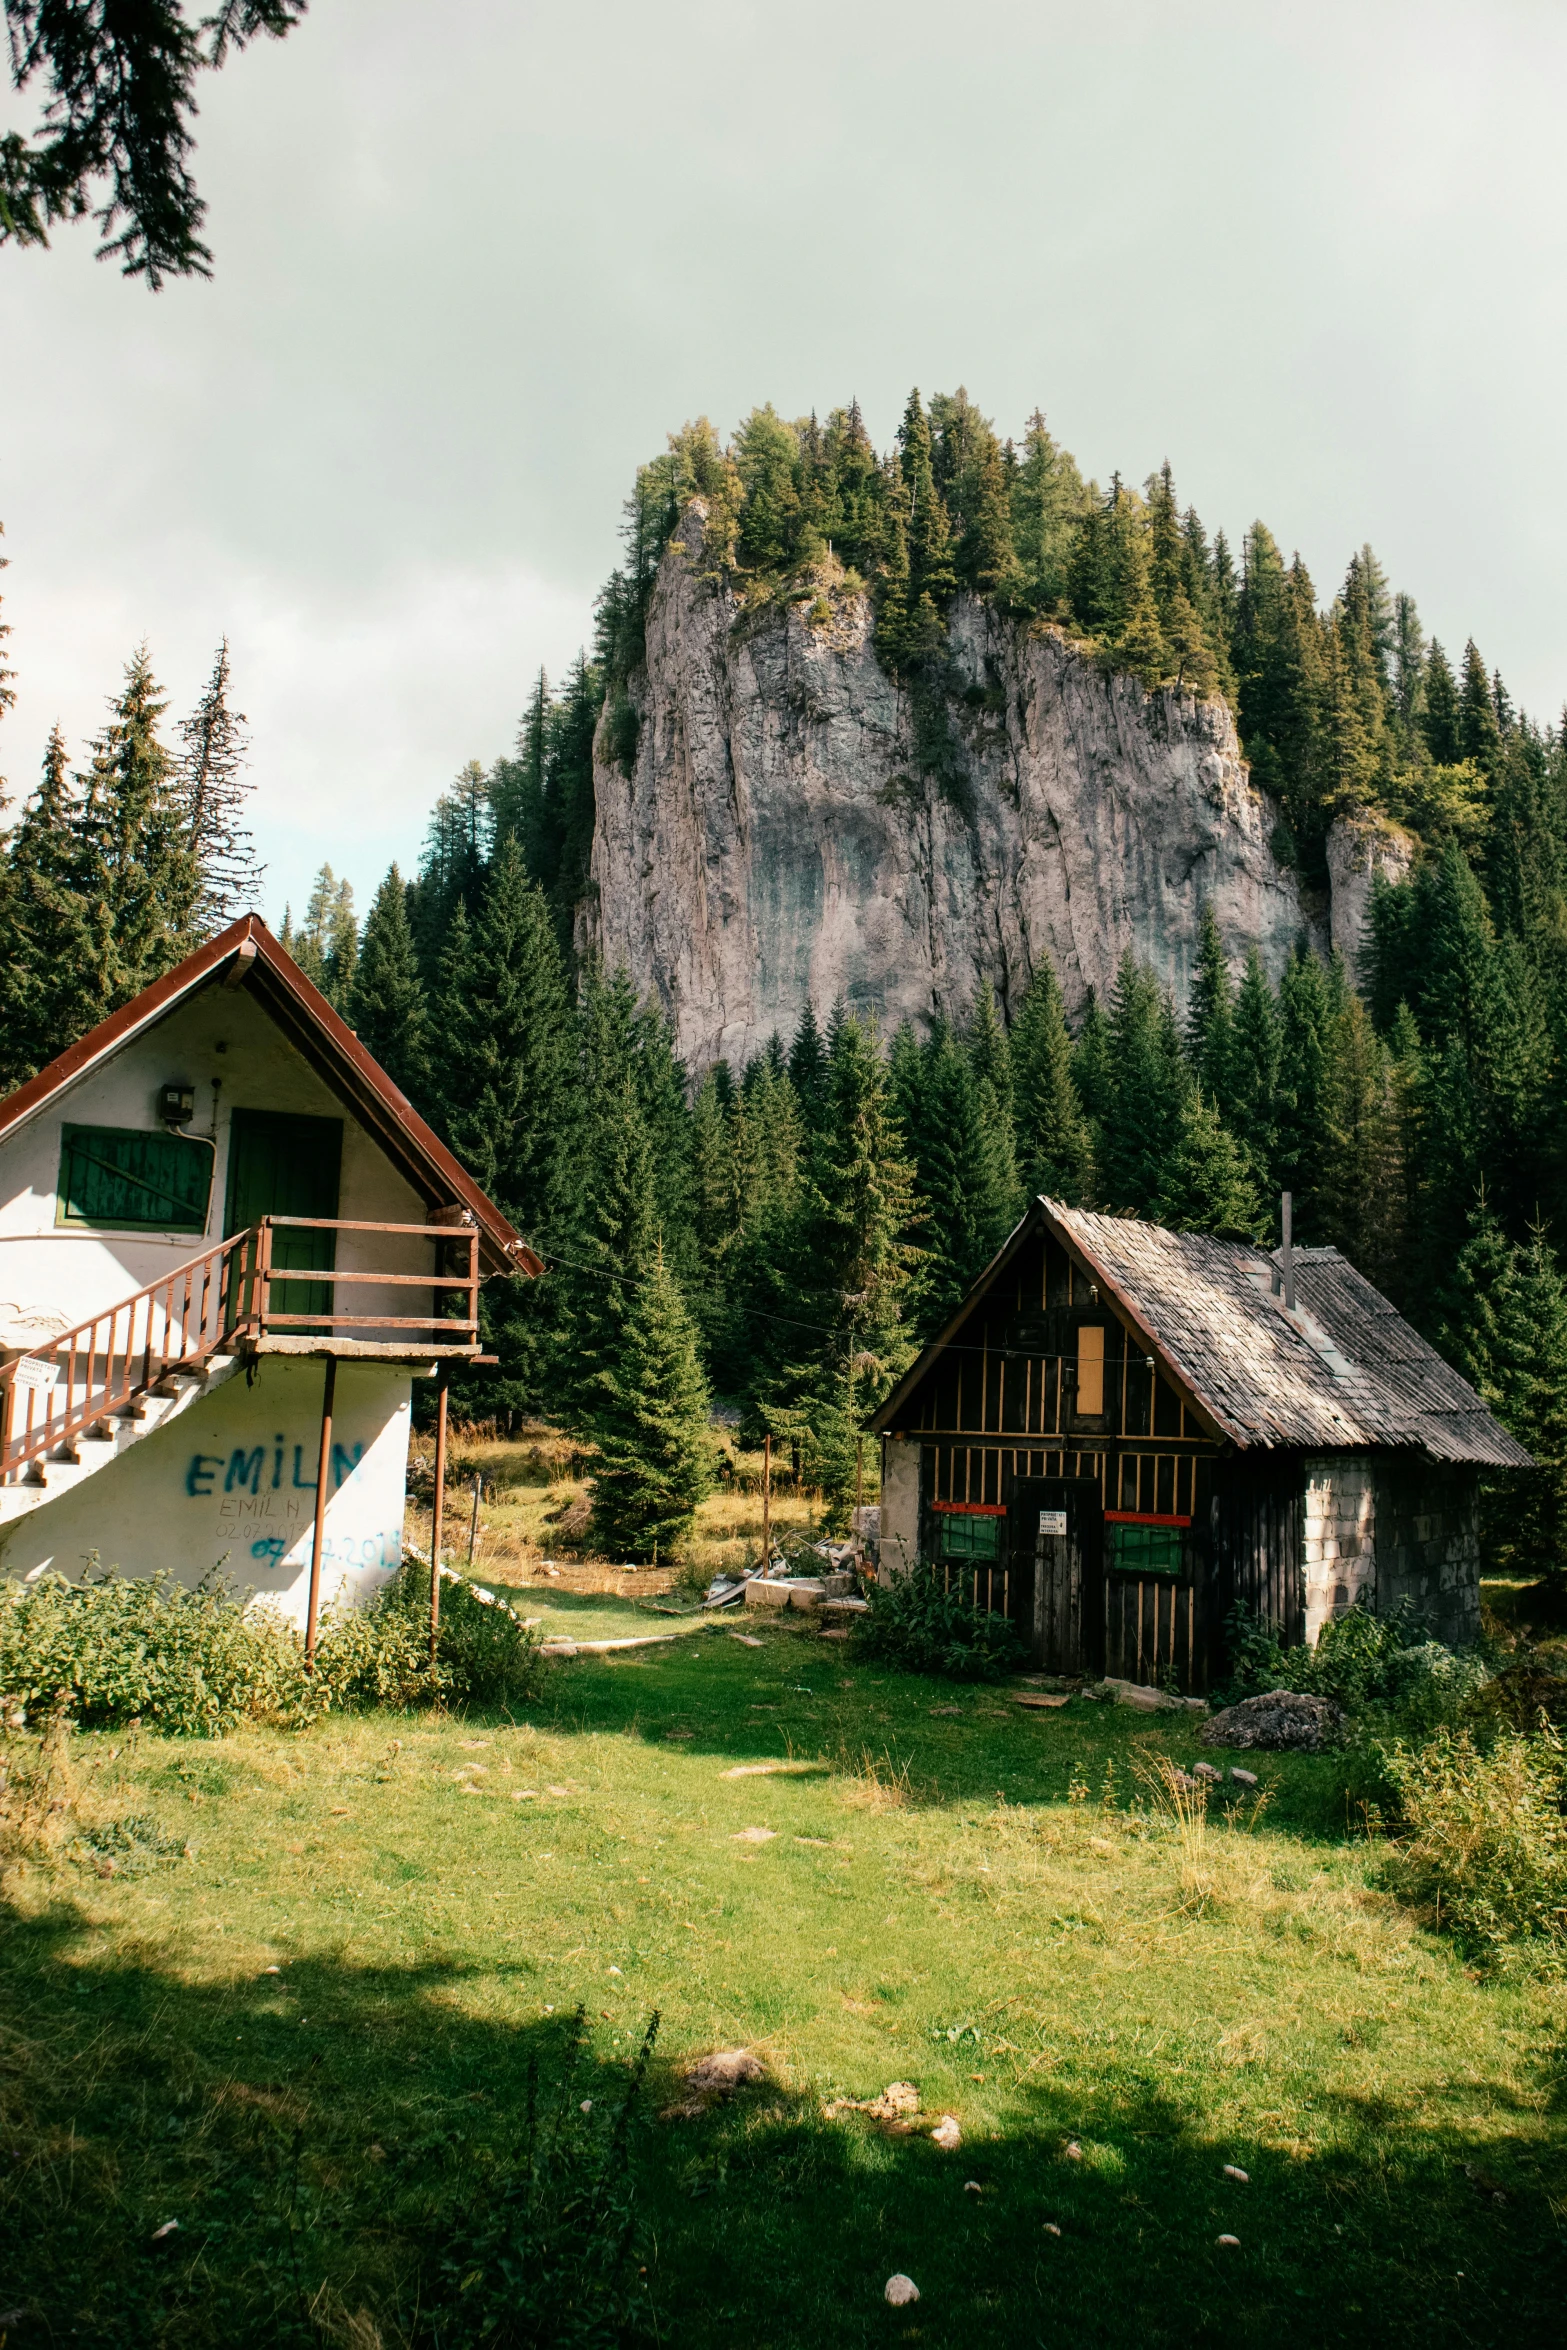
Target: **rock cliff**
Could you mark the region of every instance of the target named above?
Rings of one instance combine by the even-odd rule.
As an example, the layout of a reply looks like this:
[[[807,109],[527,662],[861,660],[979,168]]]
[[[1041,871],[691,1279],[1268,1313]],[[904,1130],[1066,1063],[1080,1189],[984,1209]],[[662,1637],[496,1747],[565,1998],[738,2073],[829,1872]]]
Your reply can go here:
[[[690,1066],[745,1062],[775,1029],[788,1039],[809,997],[823,1016],[839,998],[891,1029],[941,1013],[962,1018],[986,978],[1014,1005],[1042,957],[1053,962],[1074,1015],[1092,987],[1104,994],[1127,947],[1186,998],[1204,902],[1211,904],[1237,969],[1254,940],[1275,979],[1304,927],[1327,943],[1320,907],[1305,908],[1295,875],[1274,856],[1275,810],[1251,784],[1228,708],[1108,676],[1056,630],[1013,622],[966,597],[949,614],[952,673],[944,780],[920,774],[911,700],[875,657],[868,600],[846,593],[747,612],[726,580],[703,574],[700,506],[691,507],[664,558],[648,610],[646,667],[628,687],[640,723],[629,777],[611,755],[609,726],[600,727],[590,889],[580,917],[580,938],[665,1003]]]

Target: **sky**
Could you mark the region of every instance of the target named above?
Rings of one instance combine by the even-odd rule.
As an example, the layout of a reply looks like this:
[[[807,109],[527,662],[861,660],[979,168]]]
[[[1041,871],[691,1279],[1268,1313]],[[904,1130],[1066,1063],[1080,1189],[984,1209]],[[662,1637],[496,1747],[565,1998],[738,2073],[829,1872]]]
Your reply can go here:
[[[1451,650],[1472,634],[1520,703],[1544,721],[1567,699],[1567,593],[1557,479],[1566,370],[1567,14],[1554,0],[1316,0],[1027,0],[901,0],[660,0],[315,0],[301,29],[205,78],[195,161],[216,275],[152,293],[94,258],[91,224],[60,229],[49,252],[0,250],[0,504],[18,705],[0,728],[0,771],[25,792],[56,718],[79,755],[141,640],[180,716],[226,634],[252,738],[253,816],[274,921],[328,860],[365,904],[389,862],[415,863],[431,802],[465,762],[507,752],[538,667],[560,676],[588,634],[635,468],[698,413],[727,430],[763,401],[793,415],[858,396],[879,446],[891,437],[908,391],[966,388],[1005,433],[1039,407],[1087,472],[1141,479],[1169,456],[1180,496],[1235,539],[1259,514],[1328,595],[1364,540]],[[0,92],[0,129],[32,126],[33,98]]]

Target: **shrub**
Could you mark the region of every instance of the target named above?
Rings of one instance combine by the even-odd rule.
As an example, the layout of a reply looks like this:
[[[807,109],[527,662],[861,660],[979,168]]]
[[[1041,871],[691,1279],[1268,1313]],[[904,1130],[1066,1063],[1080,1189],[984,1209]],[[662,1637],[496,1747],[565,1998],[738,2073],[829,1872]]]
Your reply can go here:
[[[0,1602],[0,1692],[32,1713],[62,1706],[86,1726],[112,1726],[136,1716],[168,1733],[219,1737],[248,1717],[296,1727],[330,1710],[361,1705],[406,1705],[442,1699],[473,1703],[525,1702],[536,1695],[542,1668],[538,1639],[500,1602],[487,1606],[463,1583],[444,1586],[440,1641],[433,1671],[427,1654],[428,1569],[410,1559],[368,1609],[330,1608],[322,1616],[313,1671],[306,1672],[302,1636],[274,1609],[211,1579],[191,1591],[165,1575],[136,1579],[92,1572],[78,1585],[54,1574],[7,1586]]]
[[[1425,1626],[1406,1606],[1380,1617],[1359,1605],[1325,1625],[1315,1644],[1284,1649],[1275,1630],[1241,1606],[1232,1611],[1227,1627],[1231,1665],[1230,1679],[1213,1699],[1223,1706],[1277,1688],[1330,1698],[1351,1716],[1411,1735],[1458,1723],[1489,1676],[1487,1664],[1476,1654],[1455,1652],[1428,1637]]]
[[[912,1671],[930,1673],[956,1679],[995,1680],[1016,1669],[1025,1653],[1008,1619],[976,1609],[957,1587],[948,1589],[942,1569],[919,1562],[907,1572],[868,1587],[869,1614],[859,1620],[855,1635],[856,1653]]]
[[[1468,1730],[1442,1730],[1419,1750],[1397,1740],[1382,1750],[1384,1773],[1395,1794],[1405,1837],[1388,1864],[1397,1889],[1431,1906],[1437,1923],[1446,1926],[1469,1956],[1487,1965],[1561,1972],[1567,1960],[1567,1752],[1554,1730],[1544,1725],[1534,1738],[1508,1731],[1482,1752]]]

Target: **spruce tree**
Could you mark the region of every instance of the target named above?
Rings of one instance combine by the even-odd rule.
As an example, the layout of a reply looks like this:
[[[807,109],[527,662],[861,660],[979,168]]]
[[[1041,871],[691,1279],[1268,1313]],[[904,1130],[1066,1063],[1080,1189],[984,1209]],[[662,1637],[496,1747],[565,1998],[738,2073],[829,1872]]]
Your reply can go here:
[[[827,1098],[827,1055],[812,1003],[807,999],[789,1054],[788,1073],[800,1111],[808,1127],[819,1128],[826,1114]]]
[[[220,929],[258,904],[264,876],[245,817],[248,789],[243,776],[249,741],[244,714],[230,709],[231,671],[228,640],[221,639],[210,677],[194,712],[176,729],[182,746],[177,763],[177,785],[200,877],[200,894],[194,917],[195,928],[204,935]]]
[[[980,1084],[946,1023],[938,1020],[911,1067],[906,1061],[898,1073],[903,1082],[902,1121],[910,1149],[920,1207],[911,1235],[924,1256],[923,1287],[925,1332],[941,1327],[1013,1226],[1015,1202],[1013,1167],[998,1149],[993,1125],[988,1130]]]
[[[1534,1226],[1523,1246],[1509,1242],[1482,1192],[1470,1213],[1468,1235],[1441,1300],[1443,1346],[1489,1407],[1535,1458],[1533,1469],[1488,1476],[1482,1487],[1482,1556],[1490,1570],[1562,1577],[1567,1550],[1567,1286],[1541,1227]]]
[[[1094,1194],[1093,1143],[1073,1069],[1073,1052],[1058,981],[1048,958],[1041,957],[1021,1001],[1009,1040],[1014,1089],[1014,1119],[1019,1173],[1024,1193],[1031,1198],[1044,1194],[1078,1206],[1090,1205]]]
[[[1012,483],[1010,505],[1012,534],[1020,575],[1015,593],[1026,611],[1055,618],[1066,608],[1072,554],[1088,494],[1074,460],[1051,437],[1043,414],[1036,409],[1026,426],[1022,456]]]
[[[165,973],[194,947],[201,877],[172,758],[157,730],[166,708],[143,646],[128,665],[123,691],[111,704],[108,724],[93,742],[90,769],[79,778],[72,812],[79,843],[78,882],[87,918],[89,963],[85,1008],[100,1019]]]
[[[1101,1185],[1111,1208],[1149,1215],[1163,1192],[1167,1163],[1176,1145],[1180,1115],[1190,1085],[1171,1006],[1153,973],[1128,951],[1119,965],[1111,1022],[1110,1056],[1111,1094],[1096,1155]]]
[[[331,942],[332,924],[338,900],[339,882],[330,863],[326,861],[317,872],[301,923],[292,934],[286,917],[284,929],[284,942],[301,971],[324,994],[329,995],[330,984],[327,959]]]
[[[1275,1180],[1280,1188],[1292,1191],[1296,1232],[1303,1241],[1317,1238],[1321,1222],[1319,1192],[1330,1148],[1327,1137],[1327,1107],[1343,992],[1342,975],[1333,974],[1301,943],[1291,957],[1278,990],[1280,1046]]]
[[[697,1329],[659,1245],[644,1276],[630,1288],[630,1301],[612,1357],[603,1361],[590,1380],[582,1419],[599,1452],[593,1471],[593,1533],[607,1555],[641,1559],[674,1553],[689,1535],[697,1509],[712,1487],[712,1447],[709,1431],[709,1395],[701,1367]]]
[[[1160,1185],[1149,1209],[1153,1219],[1173,1230],[1209,1233],[1222,1238],[1257,1239],[1265,1220],[1244,1153],[1195,1084],[1184,1089],[1160,1173]]]
[[[1358,995],[1348,994],[1339,1015],[1324,1090],[1325,1143],[1317,1197],[1317,1228],[1378,1288],[1397,1297],[1403,1290],[1406,1197],[1403,1116],[1391,1059]]]
[[[1458,758],[1470,761],[1488,782],[1493,778],[1500,762],[1501,734],[1491,681],[1475,643],[1471,638],[1466,645],[1457,716],[1457,736]]]
[[[1450,665],[1440,643],[1433,638],[1427,654],[1422,683],[1421,731],[1431,759],[1441,766],[1456,765],[1462,757],[1459,739],[1459,701],[1457,685]]]
[[[430,1044],[427,1002],[419,970],[407,905],[407,890],[395,862],[377,891],[365,923],[345,1015],[360,1040],[398,1086],[418,1107],[428,1104],[430,1088]]]
[[[25,1081],[98,1017],[95,978],[97,946],[83,889],[82,849],[64,742],[56,724],[46,744],[40,781],[6,843],[7,937],[0,973],[0,1082],[7,1091]]]
[[[1234,1050],[1234,997],[1221,936],[1211,905],[1205,901],[1200,922],[1197,960],[1188,1007],[1187,1045],[1197,1083],[1222,1117],[1227,1117],[1232,1095]]]
[[[1278,1148],[1278,1091],[1282,1043],[1277,1005],[1256,947],[1252,945],[1236,1001],[1230,1060],[1230,1089],[1226,1105],[1227,1119],[1245,1151],[1258,1185],[1266,1196],[1277,1188],[1276,1163]]]

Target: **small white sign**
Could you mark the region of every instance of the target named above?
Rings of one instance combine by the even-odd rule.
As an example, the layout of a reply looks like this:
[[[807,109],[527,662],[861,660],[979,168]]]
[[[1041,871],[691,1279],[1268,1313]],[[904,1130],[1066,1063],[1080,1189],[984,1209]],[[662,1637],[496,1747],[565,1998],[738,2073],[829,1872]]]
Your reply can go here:
[[[1067,1514],[1065,1510],[1046,1509],[1040,1512],[1039,1533],[1044,1536],[1064,1537],[1067,1532]]]
[[[23,1356],[16,1364],[13,1384],[19,1390],[43,1390],[54,1387],[57,1376],[57,1366],[51,1361],[33,1356]]]

